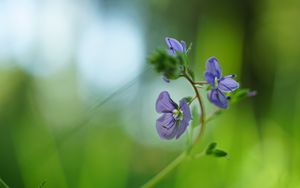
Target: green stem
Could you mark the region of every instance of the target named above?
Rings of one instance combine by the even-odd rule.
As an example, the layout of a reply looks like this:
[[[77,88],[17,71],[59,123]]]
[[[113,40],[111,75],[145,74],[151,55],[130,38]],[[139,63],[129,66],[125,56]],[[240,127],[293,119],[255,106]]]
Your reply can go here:
[[[200,121],[200,131],[197,138],[196,139],[194,143],[191,147],[191,149],[200,142],[202,136],[205,130],[205,118],[206,114],[203,101],[199,92],[199,91],[195,85],[192,79],[186,74],[185,73],[185,78],[189,81],[193,88],[196,94],[199,104],[201,110]]]
[[[208,84],[208,82],[206,81],[199,81],[197,82],[193,82],[193,85],[201,85]]]
[[[189,105],[191,105],[194,100],[197,99],[197,96],[194,96],[188,104]]]
[[[9,187],[0,177],[0,188],[9,188]]]
[[[200,82],[194,82],[189,76],[186,72],[186,70],[184,70],[184,75],[181,75],[186,78],[192,86],[195,92],[196,96],[196,97],[198,100],[201,111],[200,120],[200,131],[198,136],[195,141],[189,149],[188,147],[188,150],[182,153],[173,161],[167,166],[163,169],[145,184],[141,187],[145,188],[149,188],[154,186],[155,185],[169,173],[173,170],[186,158],[189,153],[200,141],[203,134],[205,130],[205,111],[204,104],[203,102],[200,94],[199,91],[196,86]]]
[[[156,184],[169,173],[179,165],[186,157],[186,152],[184,152],[182,153],[166,167],[159,172],[159,173],[155,175],[152,179],[142,186],[142,188],[150,188],[154,186]]]

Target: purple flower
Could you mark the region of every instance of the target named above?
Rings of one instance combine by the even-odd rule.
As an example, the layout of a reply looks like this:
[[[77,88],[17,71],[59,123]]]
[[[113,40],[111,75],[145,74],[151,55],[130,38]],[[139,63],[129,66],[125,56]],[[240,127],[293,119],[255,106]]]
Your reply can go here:
[[[167,37],[165,38],[165,42],[166,42],[168,46],[168,50],[169,54],[175,56],[177,52],[178,51],[182,53],[186,53],[187,49],[186,50],[186,45],[185,41],[183,41],[179,42],[179,41],[173,38]]]
[[[221,108],[227,108],[228,106],[228,100],[224,93],[225,92],[231,92],[238,88],[239,86],[238,82],[237,82],[231,78],[235,78],[235,75],[229,75],[222,77],[222,71],[217,59],[214,57],[212,57],[207,60],[206,67],[205,78],[208,83],[212,86],[212,90],[208,92],[208,98],[212,103]]]
[[[161,138],[166,139],[171,139],[175,137],[175,135],[177,140],[184,132],[188,126],[191,119],[191,115],[190,111],[189,106],[185,98],[181,99],[180,102],[179,106],[171,99],[169,93],[166,91],[162,91],[164,92],[161,92],[156,102],[156,110],[157,112],[163,114],[158,118],[156,122],[156,127],[157,131]]]

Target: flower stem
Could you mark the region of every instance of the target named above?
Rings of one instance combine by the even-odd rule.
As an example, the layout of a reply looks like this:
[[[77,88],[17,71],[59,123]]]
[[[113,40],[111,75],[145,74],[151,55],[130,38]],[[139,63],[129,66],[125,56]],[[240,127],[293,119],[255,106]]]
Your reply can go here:
[[[185,78],[189,81],[193,88],[195,92],[196,96],[198,100],[201,111],[200,120],[200,131],[198,135],[198,136],[195,141],[191,147],[191,149],[196,145],[197,145],[199,141],[200,141],[203,134],[205,130],[205,118],[206,114],[203,101],[200,94],[198,89],[197,88],[194,83],[196,83],[186,74],[185,73]]]
[[[209,83],[205,81],[201,81],[195,82],[193,80],[192,84],[193,82],[193,85],[202,85],[207,84]]]
[[[184,152],[182,153],[166,167],[159,172],[159,173],[155,175],[152,179],[142,186],[142,188],[148,188],[152,187],[156,184],[170,172],[178,166],[186,157],[186,152]]]
[[[196,98],[197,100],[197,96],[194,96],[188,104],[188,105],[192,104],[192,103]]]

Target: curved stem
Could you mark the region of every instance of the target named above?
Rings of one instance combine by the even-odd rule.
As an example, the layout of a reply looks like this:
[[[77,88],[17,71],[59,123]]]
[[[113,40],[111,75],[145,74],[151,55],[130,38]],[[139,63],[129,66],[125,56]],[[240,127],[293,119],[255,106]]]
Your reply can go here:
[[[200,121],[201,127],[200,125],[200,130],[199,134],[191,148],[193,148],[200,140],[205,130],[205,118],[206,114],[203,101],[200,94],[198,89],[197,88],[194,84],[193,80],[186,74],[185,73],[185,78],[190,82],[195,92],[198,99],[199,105],[201,110]]]
[[[191,105],[194,100],[197,99],[197,96],[194,96],[188,104],[189,105]]]
[[[208,84],[208,82],[206,81],[199,81],[197,82],[191,82],[195,85],[201,85]]]

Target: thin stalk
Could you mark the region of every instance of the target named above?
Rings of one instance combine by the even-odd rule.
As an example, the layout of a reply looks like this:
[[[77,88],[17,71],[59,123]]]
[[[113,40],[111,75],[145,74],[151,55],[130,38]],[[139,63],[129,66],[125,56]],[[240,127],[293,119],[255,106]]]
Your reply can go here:
[[[192,103],[196,98],[197,100],[197,96],[194,96],[188,104],[188,105],[192,104]]]
[[[205,130],[205,118],[206,114],[203,101],[200,94],[198,89],[197,88],[194,84],[193,80],[186,74],[185,73],[185,78],[189,81],[193,88],[197,97],[201,111],[200,120],[200,131],[197,138],[196,139],[194,143],[191,148],[192,148],[196,145],[197,145],[199,141],[200,141],[203,134]]]
[[[194,86],[195,85],[204,85],[209,83],[206,81],[199,81],[197,82],[192,82]]]

